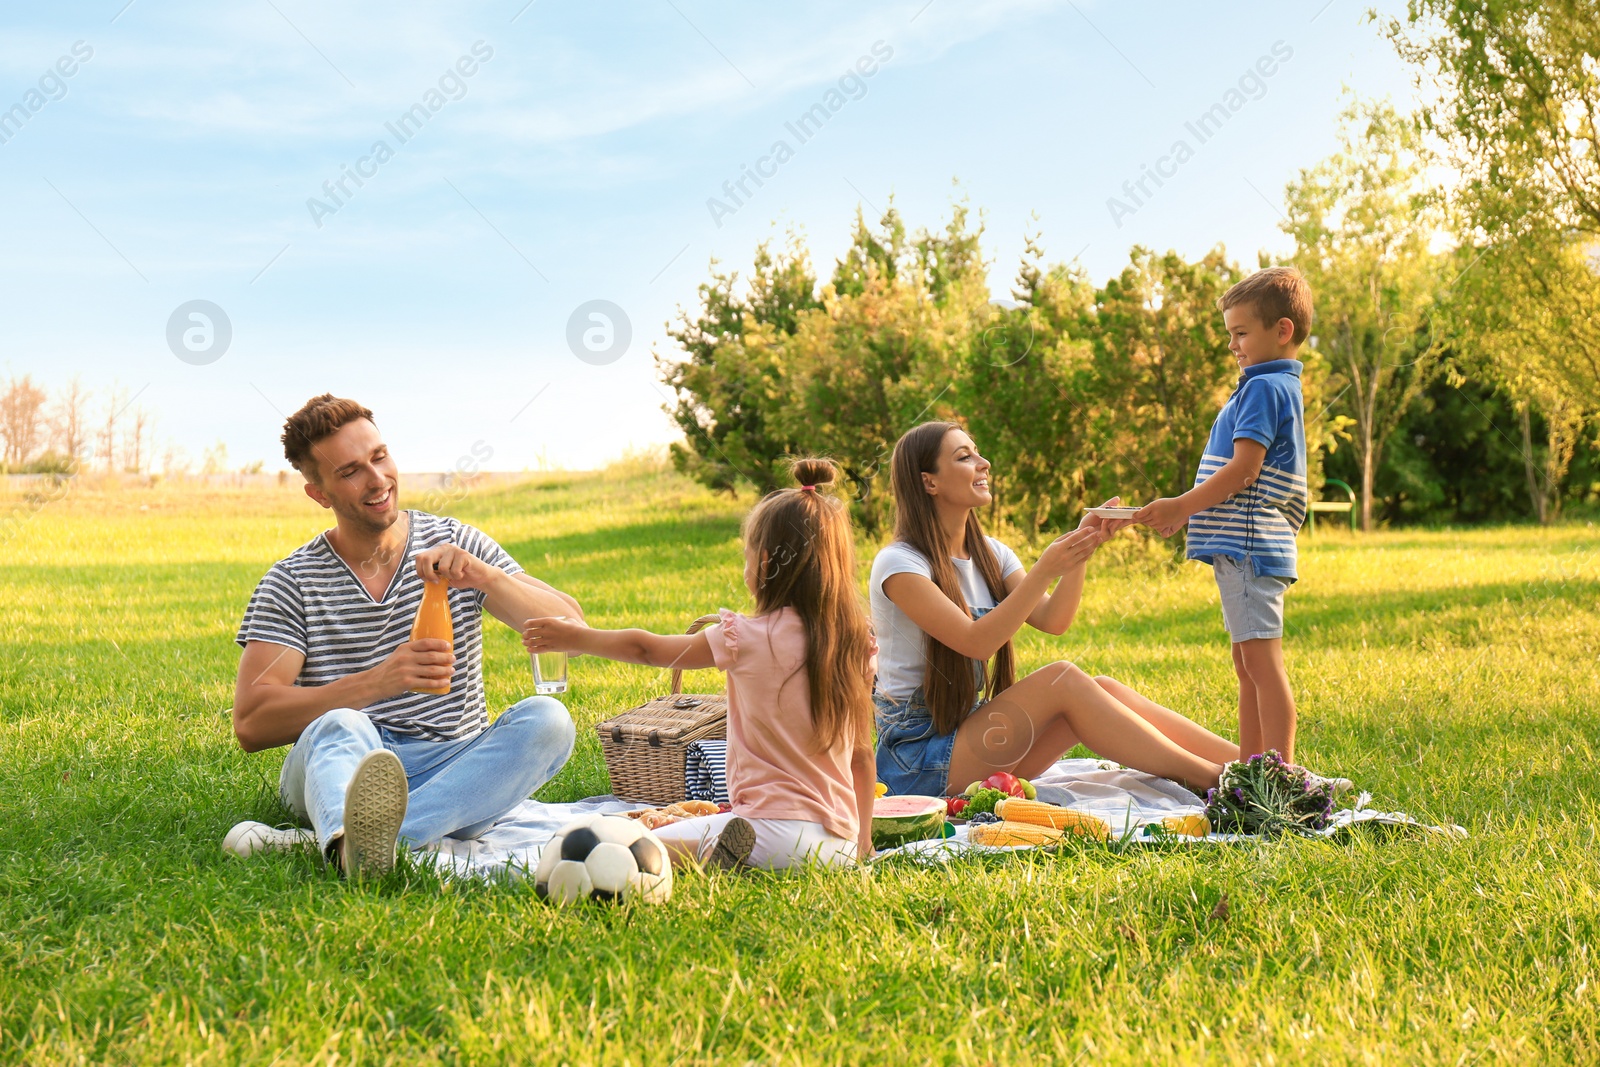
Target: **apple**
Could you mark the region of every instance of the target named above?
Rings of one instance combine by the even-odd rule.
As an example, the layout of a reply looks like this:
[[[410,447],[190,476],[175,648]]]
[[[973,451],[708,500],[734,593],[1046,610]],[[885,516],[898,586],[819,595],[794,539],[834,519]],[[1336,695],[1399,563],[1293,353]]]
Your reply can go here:
[[[1023,788],[1025,799],[1033,800],[1037,798],[1037,792],[1036,788],[1029,780],[1023,779],[1018,779]]]
[[[979,789],[983,788],[985,783],[981,781],[973,781],[962,793],[963,796],[970,797],[976,793]]]
[[[996,789],[1012,797],[1025,798],[1025,789],[1020,779],[1008,772],[997,772],[982,782],[983,786]]]

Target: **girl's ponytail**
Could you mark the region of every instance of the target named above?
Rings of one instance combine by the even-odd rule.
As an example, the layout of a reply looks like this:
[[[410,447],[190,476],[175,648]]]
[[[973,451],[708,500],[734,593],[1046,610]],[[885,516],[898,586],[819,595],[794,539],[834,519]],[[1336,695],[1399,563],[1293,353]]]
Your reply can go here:
[[[792,475],[802,491],[816,491],[831,485],[837,480],[838,468],[831,460],[815,458],[804,458],[793,461]]]

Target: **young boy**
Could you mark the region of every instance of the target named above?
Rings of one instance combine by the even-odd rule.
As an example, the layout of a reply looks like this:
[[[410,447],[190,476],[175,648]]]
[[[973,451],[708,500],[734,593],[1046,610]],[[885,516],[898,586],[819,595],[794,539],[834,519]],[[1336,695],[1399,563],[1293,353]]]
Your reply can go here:
[[[1192,489],[1180,496],[1159,499],[1143,507],[1133,518],[1167,537],[1188,523],[1187,558],[1211,564],[1220,590],[1224,622],[1232,640],[1232,655],[1239,686],[1240,758],[1273,749],[1294,763],[1296,709],[1282,655],[1283,595],[1297,578],[1295,537],[1307,511],[1306,451],[1299,348],[1307,337],[1312,318],[1312,295],[1302,276],[1291,267],[1262,268],[1228,290],[1219,300],[1232,351],[1243,374],[1213,425]]]

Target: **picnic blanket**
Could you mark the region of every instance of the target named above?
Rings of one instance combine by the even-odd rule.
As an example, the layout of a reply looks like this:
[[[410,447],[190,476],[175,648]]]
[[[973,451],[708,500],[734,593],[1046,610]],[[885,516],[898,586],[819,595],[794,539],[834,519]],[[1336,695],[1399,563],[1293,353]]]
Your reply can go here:
[[[1064,759],[1034,780],[1040,800],[1094,813],[1109,822],[1114,838],[1146,842],[1142,828],[1167,816],[1202,812],[1201,797],[1173,782],[1098,759]],[[447,838],[429,849],[440,868],[461,877],[519,876],[535,868],[543,845],[566,823],[587,812],[619,813],[647,806],[606,795],[564,804],[546,804],[531,799],[523,802],[476,841]],[[1366,807],[1366,794],[1355,808],[1336,811],[1332,825],[1320,833],[1329,839],[1361,822],[1410,828],[1423,833],[1466,836],[1463,827],[1427,827],[1402,812],[1378,812]],[[990,852],[1011,851],[1035,846],[980,846],[967,841],[967,827],[959,826],[953,838],[916,842],[880,853],[879,858],[901,855],[928,862],[941,862],[969,850]],[[1163,840],[1197,844],[1254,840],[1244,835],[1211,834],[1209,838],[1168,837]]]
[[[536,869],[542,847],[565,825],[582,815],[593,813],[618,814],[648,806],[603,795],[571,803],[546,804],[532,799],[524,801],[474,841],[446,837],[435,845],[427,846],[417,854],[424,859],[433,852],[438,868],[460,876],[502,876],[519,877]]]
[[[1066,758],[1033,780],[1039,800],[1098,815],[1110,825],[1112,839],[1146,843],[1173,841],[1185,844],[1232,843],[1260,840],[1254,835],[1213,833],[1203,839],[1184,835],[1146,836],[1143,829],[1169,816],[1204,813],[1203,798],[1177,783],[1102,760]],[[1402,812],[1380,812],[1367,807],[1371,794],[1361,793],[1354,807],[1336,810],[1329,826],[1316,834],[1330,839],[1363,823],[1408,828],[1427,835],[1466,836],[1464,827],[1430,827]],[[951,838],[915,842],[877,854],[880,859],[898,854],[929,862],[940,862],[967,851],[993,852],[1014,851],[1038,846],[983,846],[968,841],[967,826],[961,825]]]

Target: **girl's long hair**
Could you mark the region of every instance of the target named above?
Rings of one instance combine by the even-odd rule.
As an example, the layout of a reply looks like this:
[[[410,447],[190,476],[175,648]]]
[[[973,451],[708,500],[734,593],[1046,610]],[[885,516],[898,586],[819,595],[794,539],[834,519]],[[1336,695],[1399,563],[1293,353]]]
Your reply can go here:
[[[891,462],[892,488],[896,506],[895,540],[911,545],[928,560],[935,586],[970,617],[972,611],[966,601],[952,559],[953,548],[938,520],[933,497],[927,492],[921,475],[936,472],[945,435],[962,427],[946,422],[927,422],[905,433],[896,443]],[[925,650],[924,695],[936,729],[942,734],[953,732],[968,715],[980,690],[970,658],[926,635]],[[968,514],[964,531],[965,549],[997,604],[1005,597],[1006,591],[999,562],[974,510]],[[1013,643],[1008,639],[985,669],[983,695],[990,700],[1014,683]]]
[[[845,503],[821,491],[837,479],[837,467],[826,459],[799,459],[793,465],[793,475],[802,488],[778,489],[762,499],[745,519],[744,543],[757,554],[756,611],[763,615],[785,607],[793,608],[803,624],[806,640],[806,668],[812,716],[820,753],[848,743],[853,749],[869,747],[872,706],[870,670],[871,641],[869,625],[857,586],[853,533]]]

